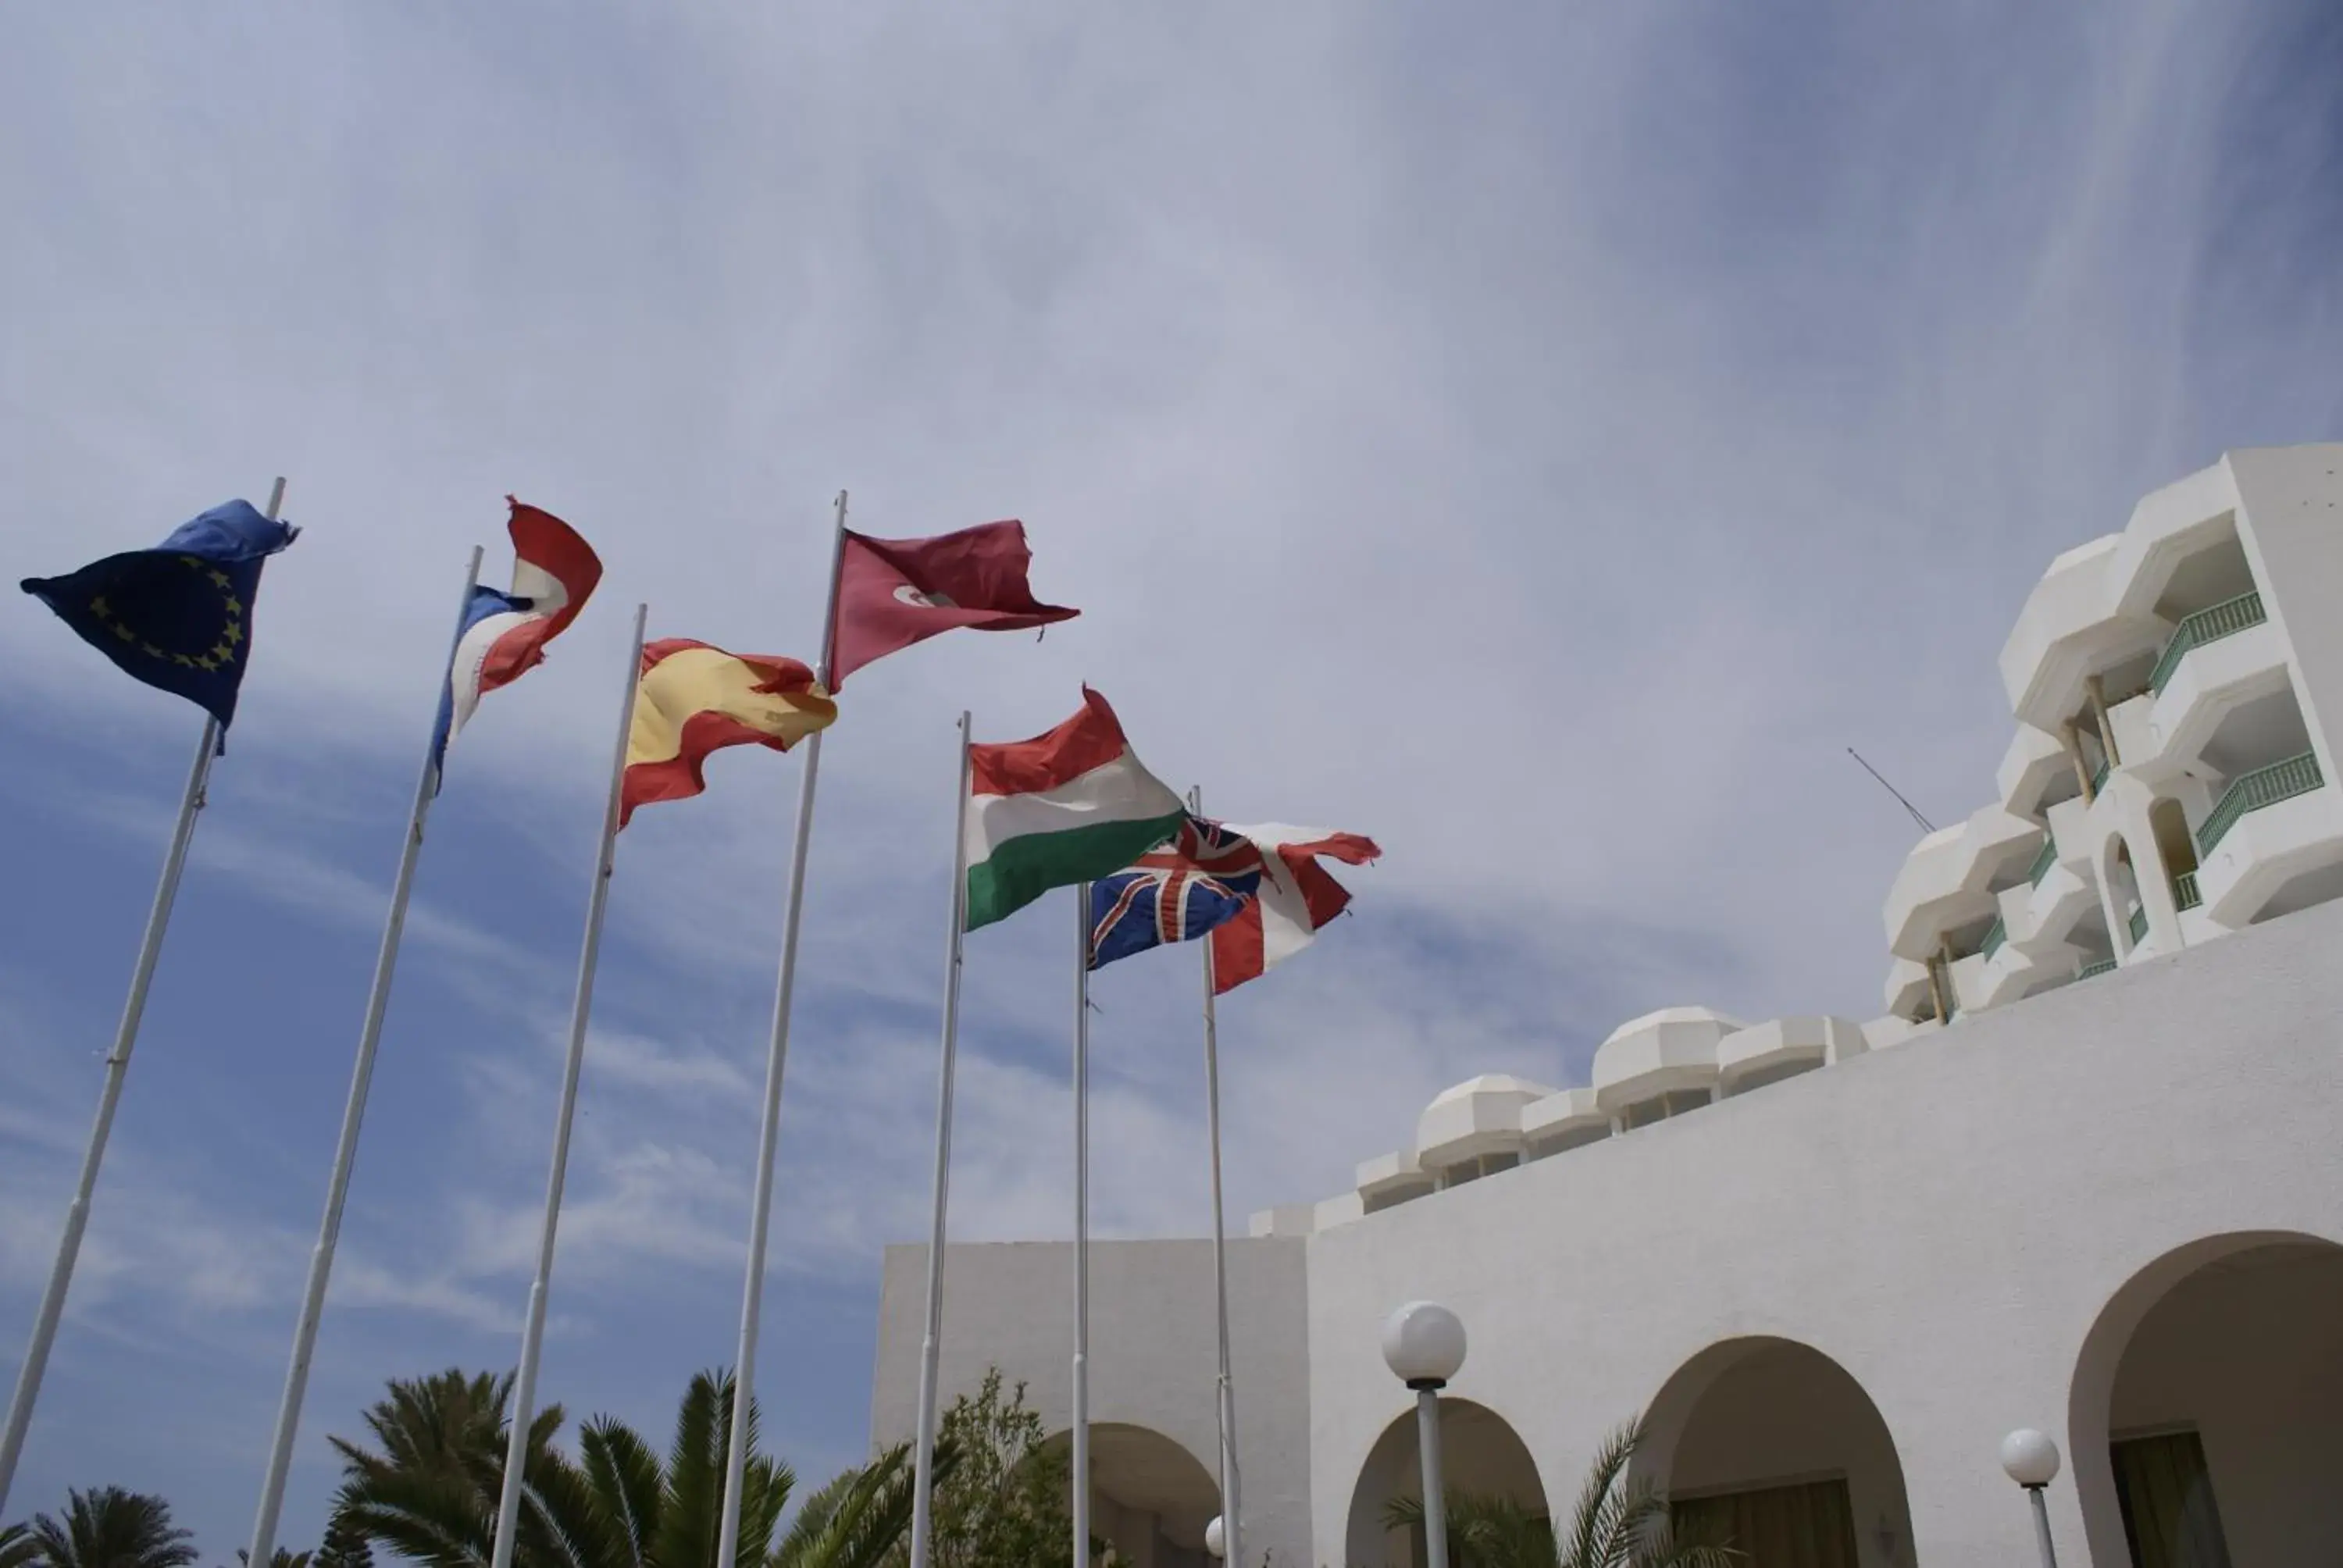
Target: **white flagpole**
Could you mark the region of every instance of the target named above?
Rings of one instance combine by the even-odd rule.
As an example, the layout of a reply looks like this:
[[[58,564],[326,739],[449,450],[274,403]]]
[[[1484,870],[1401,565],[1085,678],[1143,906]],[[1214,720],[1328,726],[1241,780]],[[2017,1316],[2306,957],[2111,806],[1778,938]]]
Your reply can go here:
[[[1091,936],[1090,883],[1076,884],[1077,953],[1072,1070],[1074,1113],[1074,1228],[1075,1322],[1072,1380],[1071,1503],[1073,1564],[1085,1568],[1090,1560],[1091,1473],[1087,1370],[1089,1302],[1087,1177],[1088,1171],[1087,1067],[1088,1040],[1088,979]]]
[[[510,1568],[534,1408],[533,1402],[568,1151],[618,823],[622,789],[647,618],[647,606],[639,603],[625,674],[625,687],[574,997],[536,1274],[530,1290],[510,1418],[511,1422],[492,1547],[492,1568]]]
[[[369,992],[318,1237],[310,1262],[247,1560],[257,1564],[271,1564],[287,1479],[368,1091],[379,1035],[387,1008],[424,826],[438,782],[437,763],[427,744],[394,880],[387,922]],[[477,546],[471,553],[448,656],[449,666],[476,588],[483,552]]]
[[[208,774],[221,738],[217,719],[206,717],[186,784],[113,1046],[106,1060],[106,1076],[96,1118],[59,1245],[0,1437],[0,1511],[4,1511],[60,1321],[92,1203],[96,1183],[121,1095],[197,815],[205,805]],[[281,506],[287,480],[276,477],[265,515],[274,521]]]
[[[1217,1385],[1224,1561],[1233,1568],[1242,1568],[1241,1540],[1241,1483],[1237,1457],[1223,1201],[1216,1010],[1216,982],[1211,938],[1203,940],[1204,1040],[1212,1207],[1212,1246],[1217,1308],[1218,1357]],[[1191,810],[1202,816],[1201,789],[1191,789]]]
[[[921,1353],[917,1432],[914,1452],[914,1500],[910,1568],[929,1568],[932,1522],[933,1452],[937,1433],[939,1352],[957,1023],[966,910],[967,844],[970,716],[965,709],[960,719],[960,761],[955,801],[955,847],[940,1055],[932,1221],[928,1256],[926,1318]]]
[[[823,737],[818,730],[809,739],[799,786],[776,997],[770,1032],[739,1342],[737,1351],[716,1568],[735,1568],[749,1438],[747,1413],[751,1407],[779,1131],[806,868]],[[834,533],[817,678],[826,690],[830,681],[830,653],[836,614],[848,499],[842,489],[836,498]],[[492,1568],[509,1568],[500,1561]]]

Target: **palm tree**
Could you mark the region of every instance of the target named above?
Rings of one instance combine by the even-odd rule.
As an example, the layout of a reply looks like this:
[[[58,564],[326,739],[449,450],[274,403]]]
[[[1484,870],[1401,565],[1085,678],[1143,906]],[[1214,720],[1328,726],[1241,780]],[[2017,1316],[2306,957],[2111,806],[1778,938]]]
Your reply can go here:
[[[1743,1554],[1725,1546],[1676,1540],[1666,1499],[1648,1479],[1626,1480],[1626,1470],[1644,1435],[1639,1422],[1630,1422],[1607,1436],[1592,1464],[1566,1531],[1556,1531],[1511,1500],[1463,1493],[1445,1497],[1451,1560],[1455,1568],[1730,1568]],[[1385,1505],[1386,1528],[1421,1526],[1424,1516],[1421,1499],[1399,1498]]]
[[[609,1556],[598,1560],[607,1568],[711,1568],[717,1557],[734,1389],[729,1372],[703,1372],[694,1376],[679,1408],[675,1432],[665,1463],[635,1431],[610,1418],[597,1418],[580,1432],[580,1455],[584,1482],[608,1520]],[[767,1563],[774,1530],[795,1485],[789,1466],[755,1452],[758,1413],[754,1400],[748,1404],[748,1449],[737,1551],[739,1562],[753,1564]]]
[[[364,1419],[380,1451],[371,1452],[338,1436],[329,1440],[344,1462],[344,1483],[337,1498],[333,1524],[428,1568],[477,1568],[489,1561],[506,1452],[512,1375],[469,1374],[452,1369],[420,1380],[391,1380],[387,1397],[370,1407]],[[573,1467],[550,1446],[564,1416],[558,1404],[541,1411],[532,1422],[524,1469],[523,1505],[516,1536],[516,1561],[543,1568],[568,1568],[595,1560],[578,1550],[580,1533],[590,1526],[590,1505]]]
[[[845,1471],[806,1501],[771,1559],[772,1568],[878,1568],[909,1529],[911,1518],[913,1479],[910,1443],[900,1443],[863,1467]],[[936,1467],[938,1483],[948,1480],[956,1467],[957,1450],[940,1444]]]
[[[108,1486],[87,1492],[70,1490],[63,1521],[37,1514],[29,1531],[4,1549],[19,1553],[29,1541],[31,1551],[19,1560],[48,1568],[187,1568],[198,1559],[188,1532],[173,1526],[168,1503],[160,1498]]]
[[[0,1568],[23,1568],[34,1563],[39,1553],[26,1524],[0,1526]]]
[[[551,1447],[562,1413],[551,1409],[533,1422],[515,1555],[518,1568],[711,1568],[716,1559],[734,1387],[729,1372],[704,1372],[693,1377],[679,1408],[674,1434],[664,1459],[639,1433],[615,1419],[598,1417],[582,1428],[575,1462]],[[365,1418],[380,1452],[336,1438],[346,1469],[329,1539],[368,1539],[426,1568],[480,1568],[489,1561],[502,1476],[510,1380],[451,1372],[415,1382],[397,1382]],[[898,1542],[910,1523],[910,1483],[906,1448],[843,1474],[809,1501],[783,1542],[773,1540],[796,1482],[789,1465],[755,1452],[757,1409],[752,1400],[747,1409],[749,1451],[737,1552],[742,1568],[870,1568]],[[949,1473],[952,1455],[940,1447],[939,1475]]]

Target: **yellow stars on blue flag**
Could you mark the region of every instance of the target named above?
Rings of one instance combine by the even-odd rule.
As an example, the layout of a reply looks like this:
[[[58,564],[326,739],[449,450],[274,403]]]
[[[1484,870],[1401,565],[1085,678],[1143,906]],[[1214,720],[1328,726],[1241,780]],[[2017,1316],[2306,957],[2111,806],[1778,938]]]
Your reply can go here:
[[[250,646],[252,605],[265,558],[290,544],[297,530],[236,499],[182,525],[159,548],[110,556],[62,578],[24,580],[23,588],[41,598],[79,635],[132,677],[198,703],[226,728],[232,719]]]

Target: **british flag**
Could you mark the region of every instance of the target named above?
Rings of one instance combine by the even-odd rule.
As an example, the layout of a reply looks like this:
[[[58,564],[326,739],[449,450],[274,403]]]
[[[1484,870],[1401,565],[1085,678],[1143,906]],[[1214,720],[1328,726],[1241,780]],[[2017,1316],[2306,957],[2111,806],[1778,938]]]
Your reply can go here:
[[[1220,824],[1191,816],[1173,840],[1141,859],[1131,869],[1091,884],[1091,969],[1094,969],[1160,945],[1198,938],[1236,917],[1258,891],[1262,869],[1260,847]]]
[[[1169,942],[1211,935],[1214,991],[1222,994],[1298,951],[1347,906],[1350,895],[1317,861],[1323,857],[1358,865],[1379,858],[1379,847],[1362,835],[1276,824],[1235,827],[1191,816],[1177,838],[1116,876],[1091,884],[1091,968]]]

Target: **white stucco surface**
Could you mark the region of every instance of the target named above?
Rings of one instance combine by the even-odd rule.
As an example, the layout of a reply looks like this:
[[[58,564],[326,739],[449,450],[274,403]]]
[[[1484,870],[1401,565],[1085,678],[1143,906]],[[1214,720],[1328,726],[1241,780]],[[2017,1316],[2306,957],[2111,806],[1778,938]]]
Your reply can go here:
[[[2087,1340],[2135,1277],[2207,1238],[2290,1234],[2342,1243],[2343,905],[2326,904],[2213,943],[1998,1010],[1707,1108],[1298,1238],[1232,1243],[1248,1539],[1285,1564],[1337,1563],[1348,1547],[1361,1473],[1409,1398],[1381,1363],[1379,1329],[1393,1306],[1419,1296],[1444,1302],[1469,1325],[1473,1349],[1453,1391],[1504,1418],[1532,1454],[1548,1498],[1570,1497],[1604,1432],[1644,1411],[1696,1357],[1755,1335],[1805,1345],[1845,1371],[1891,1435],[1910,1511],[1894,1558],[1879,1555],[1880,1485],[1860,1482],[1865,1563],[2002,1568],[2029,1550],[2024,1503],[1996,1461],[2005,1433],[2030,1424],[2056,1436],[2070,1463],[2049,1497],[2062,1562],[2123,1568],[2105,1447],[2109,1402],[2077,1386]],[[1103,1243],[1094,1250],[1093,1413],[1170,1434],[1211,1468],[1214,1440],[1209,1246],[1202,1241]],[[948,1255],[943,1388],[964,1392],[993,1363],[1025,1381],[1052,1424],[1065,1421],[1071,1322],[1066,1249],[1052,1245],[956,1246]],[[909,1435],[919,1353],[921,1249],[889,1252],[872,1419],[876,1442]],[[2293,1568],[2258,1539],[2218,1469],[2237,1568]],[[2234,1463],[2240,1416],[2208,1406],[2199,1419],[2216,1467]],[[1711,1435],[1684,1451],[1704,1486],[1721,1479]],[[2343,1324],[2309,1347],[2332,1354]]]

